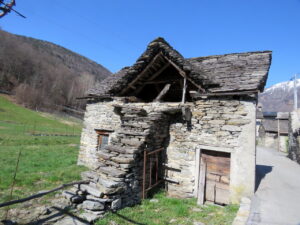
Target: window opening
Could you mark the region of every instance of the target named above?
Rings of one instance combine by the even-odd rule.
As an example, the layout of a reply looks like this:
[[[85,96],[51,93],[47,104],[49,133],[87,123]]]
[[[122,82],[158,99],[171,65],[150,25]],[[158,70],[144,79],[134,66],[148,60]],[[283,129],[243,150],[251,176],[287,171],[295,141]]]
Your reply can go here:
[[[105,148],[108,144],[109,137],[109,133],[105,131],[97,131],[99,130],[96,131],[98,135],[98,141],[97,145],[98,143],[97,150],[99,151]]]

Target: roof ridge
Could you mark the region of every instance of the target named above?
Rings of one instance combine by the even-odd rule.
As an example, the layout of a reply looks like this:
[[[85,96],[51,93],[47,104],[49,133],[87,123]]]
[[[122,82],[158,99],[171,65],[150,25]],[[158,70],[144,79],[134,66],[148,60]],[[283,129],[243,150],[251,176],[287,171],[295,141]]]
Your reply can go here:
[[[268,53],[272,53],[272,51],[270,50],[265,50],[261,51],[256,51],[240,52],[233,53],[221,54],[215,55],[203,56],[195,57],[185,58],[186,60],[190,60],[204,58],[202,59],[208,58],[221,57],[233,55],[240,55],[257,54]]]

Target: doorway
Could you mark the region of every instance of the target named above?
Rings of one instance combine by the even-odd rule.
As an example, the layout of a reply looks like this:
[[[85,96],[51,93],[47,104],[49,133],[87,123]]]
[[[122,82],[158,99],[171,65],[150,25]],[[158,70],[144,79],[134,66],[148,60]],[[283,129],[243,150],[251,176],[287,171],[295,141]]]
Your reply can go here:
[[[198,193],[198,203],[202,205],[205,201],[214,203],[216,204],[225,205],[229,204],[229,197],[230,193],[229,189],[230,179],[230,153],[224,152],[205,150],[201,150],[200,161],[200,167]]]

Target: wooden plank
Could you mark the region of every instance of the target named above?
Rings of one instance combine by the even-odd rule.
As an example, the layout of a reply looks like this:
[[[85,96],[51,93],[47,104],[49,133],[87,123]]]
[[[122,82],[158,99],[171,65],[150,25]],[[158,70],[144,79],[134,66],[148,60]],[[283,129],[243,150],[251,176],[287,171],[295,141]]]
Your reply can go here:
[[[164,148],[163,146],[162,148],[160,148],[150,152],[147,152],[147,155],[151,155],[161,151],[165,149]]]
[[[255,89],[255,90],[246,91],[234,92],[224,92],[208,93],[198,93],[190,92],[191,97],[195,99],[209,96],[227,96],[242,95],[257,94],[258,92],[259,91]]]
[[[215,203],[222,204],[229,204],[229,189],[223,189],[216,186],[215,191]]]
[[[183,85],[182,100],[182,104],[186,103],[185,102],[186,93],[187,85],[187,80],[185,75]]]
[[[167,93],[170,88],[171,84],[166,84],[162,90],[159,94],[154,100],[154,102],[156,102],[160,101],[163,96]]]
[[[196,149],[196,159],[195,172],[196,170],[195,178],[194,193],[194,197],[197,197],[198,195],[199,188],[199,184],[200,168],[200,149]]]
[[[204,203],[205,188],[206,178],[206,166],[205,162],[201,159],[200,165],[200,169],[199,184],[198,189],[197,204],[199,205],[203,205]]]

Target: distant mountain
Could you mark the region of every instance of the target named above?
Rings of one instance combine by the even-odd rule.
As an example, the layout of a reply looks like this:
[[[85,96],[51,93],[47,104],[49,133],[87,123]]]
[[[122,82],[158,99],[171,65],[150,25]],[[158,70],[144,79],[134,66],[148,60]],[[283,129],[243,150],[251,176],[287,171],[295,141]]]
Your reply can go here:
[[[58,45],[45,41],[13,34],[0,30],[0,91],[5,92],[11,92],[15,95],[18,102],[23,104],[28,107],[38,109],[61,110],[61,107],[65,108],[69,107],[73,109],[79,109],[84,107],[84,102],[76,100],[77,97],[82,97],[86,91],[111,74],[111,72],[101,65],[89,59]]]
[[[263,111],[285,112],[289,112],[293,110],[293,106],[294,90],[293,92],[294,85],[294,81],[286,81],[288,82],[284,82],[276,84],[266,89],[263,93],[259,94],[259,103],[261,103],[263,108],[262,107]],[[298,93],[297,95],[299,100],[298,103],[298,108],[300,105],[299,103],[300,99],[300,79],[298,79],[297,82],[297,89]]]

